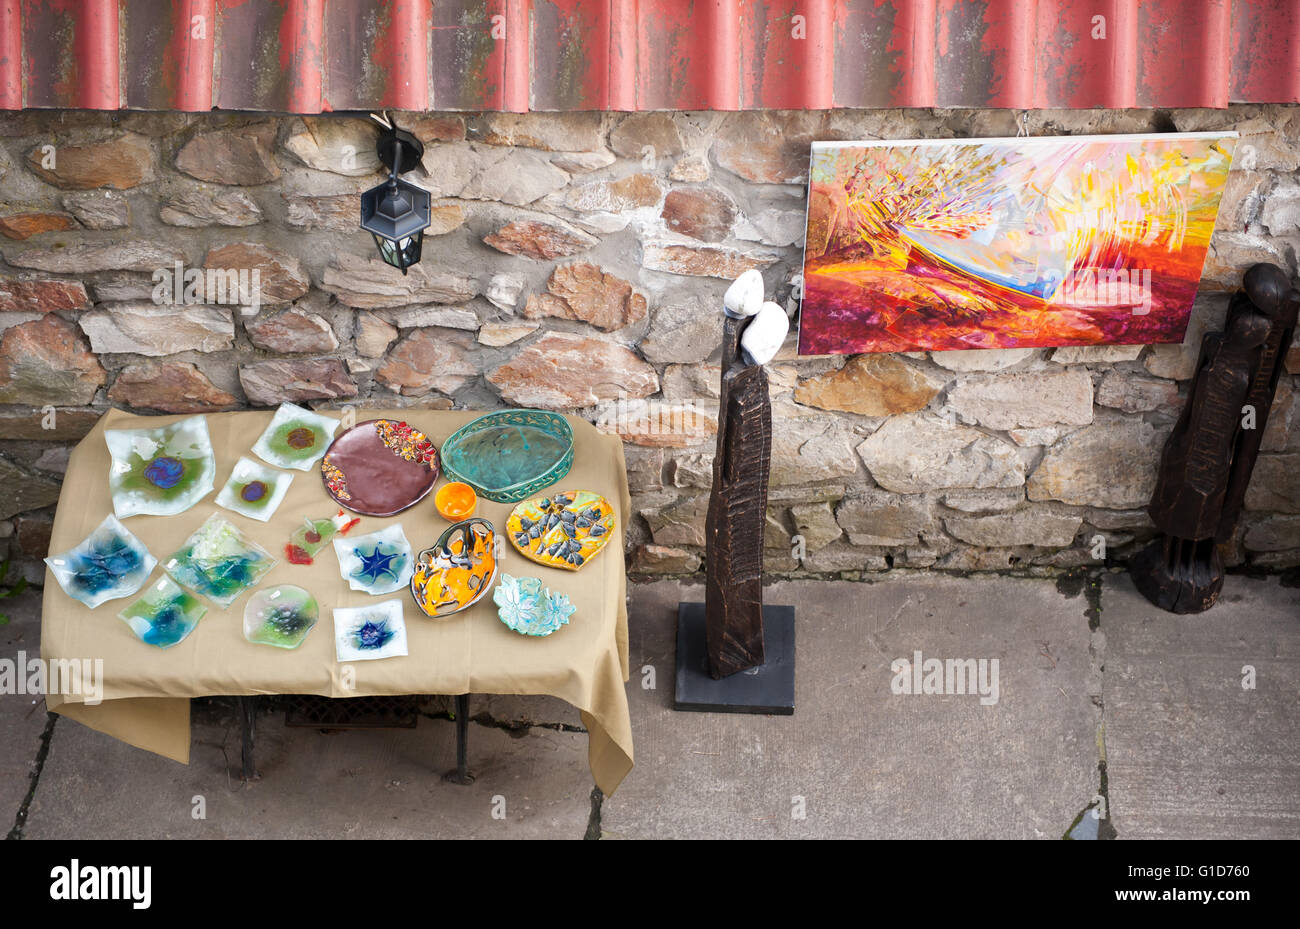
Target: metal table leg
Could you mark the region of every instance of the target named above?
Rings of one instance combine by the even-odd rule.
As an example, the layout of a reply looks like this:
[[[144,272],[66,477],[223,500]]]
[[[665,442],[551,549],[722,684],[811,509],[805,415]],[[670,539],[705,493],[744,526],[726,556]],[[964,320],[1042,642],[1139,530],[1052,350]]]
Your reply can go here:
[[[473,784],[474,778],[467,770],[467,740],[469,717],[469,694],[455,695],[455,719],[457,743],[457,768],[443,776],[446,780],[461,785]]]
[[[257,696],[237,696],[241,726],[241,776],[244,781],[250,781],[259,779],[254,764],[253,748],[254,744]]]

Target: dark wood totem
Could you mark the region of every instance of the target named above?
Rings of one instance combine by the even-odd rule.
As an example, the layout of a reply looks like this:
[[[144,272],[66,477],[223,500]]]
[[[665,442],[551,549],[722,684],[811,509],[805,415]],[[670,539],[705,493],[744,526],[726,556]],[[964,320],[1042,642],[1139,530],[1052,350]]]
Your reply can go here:
[[[1217,600],[1223,584],[1223,564],[1219,547],[1233,537],[1282,368],[1281,359],[1290,344],[1300,308],[1300,292],[1293,288],[1282,270],[1270,264],[1256,264],[1244,276],[1244,291],[1231,300],[1224,332],[1206,334],[1186,406],[1165,445],[1156,485],[1148,511],[1161,535],[1133,559],[1130,570],[1136,586],[1154,605],[1179,614],[1207,611]]]
[[[739,345],[742,330],[752,320],[727,316],[725,320],[719,419],[712,491],[706,522],[707,567],[705,616],[706,646],[710,674],[715,680],[765,663],[762,591],[763,548],[771,443],[771,413],[767,372],[762,364],[746,364]]]

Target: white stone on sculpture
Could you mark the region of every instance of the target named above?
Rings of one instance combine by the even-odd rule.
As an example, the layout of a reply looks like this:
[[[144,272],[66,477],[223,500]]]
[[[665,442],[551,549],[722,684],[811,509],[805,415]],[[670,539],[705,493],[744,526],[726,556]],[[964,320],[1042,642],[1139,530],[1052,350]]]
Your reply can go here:
[[[749,364],[762,365],[771,360],[780,349],[789,331],[789,319],[784,310],[778,305],[770,301],[762,304],[760,311],[745,329],[741,337],[740,343],[744,359]]]
[[[764,293],[764,283],[760,272],[754,268],[742,273],[728,288],[723,297],[724,311],[729,315],[736,318],[752,317],[758,313],[763,303]]]

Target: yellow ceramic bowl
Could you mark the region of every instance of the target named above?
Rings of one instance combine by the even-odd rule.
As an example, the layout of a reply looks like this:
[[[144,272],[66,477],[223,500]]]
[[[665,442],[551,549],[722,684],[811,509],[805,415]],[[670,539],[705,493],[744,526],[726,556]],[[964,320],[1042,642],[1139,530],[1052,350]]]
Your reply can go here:
[[[473,514],[477,503],[477,495],[471,486],[462,482],[450,482],[439,488],[435,496],[435,506],[440,515],[453,522],[468,518]]]

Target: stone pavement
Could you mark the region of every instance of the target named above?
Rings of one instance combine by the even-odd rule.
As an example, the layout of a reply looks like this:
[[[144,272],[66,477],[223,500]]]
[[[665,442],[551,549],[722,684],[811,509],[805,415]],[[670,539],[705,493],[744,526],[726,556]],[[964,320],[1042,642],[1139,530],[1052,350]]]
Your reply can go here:
[[[239,730],[233,710],[222,700],[196,704],[191,765],[177,765],[45,712],[30,697],[0,694],[0,818],[11,835],[34,838],[169,837],[606,837],[993,837],[1058,839],[1072,828],[1076,837],[1300,837],[1300,588],[1275,578],[1229,577],[1221,604],[1200,617],[1176,617],[1148,607],[1122,574],[1097,573],[1058,580],[894,572],[874,582],[785,581],[769,586],[768,601],[797,606],[797,709],[793,718],[676,713],[672,709],[675,604],[704,592],[669,580],[632,586],[630,698],[638,765],[612,798],[593,792],[586,764],[586,739],[576,712],[556,699],[474,696],[470,737],[472,787],[454,786],[438,777],[454,763],[454,728],[443,703],[432,704],[416,729],[331,732],[285,728],[278,713],[259,718],[257,783],[238,781]],[[891,662],[932,659],[986,659],[983,693],[894,694]],[[0,659],[39,650],[39,592],[3,604],[13,620],[0,628]]]

